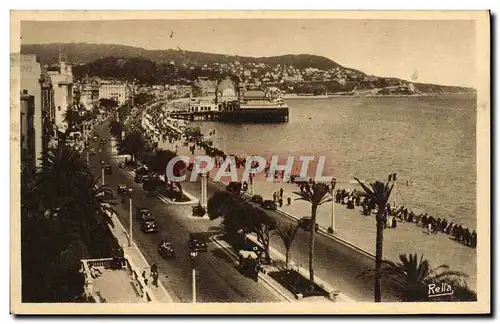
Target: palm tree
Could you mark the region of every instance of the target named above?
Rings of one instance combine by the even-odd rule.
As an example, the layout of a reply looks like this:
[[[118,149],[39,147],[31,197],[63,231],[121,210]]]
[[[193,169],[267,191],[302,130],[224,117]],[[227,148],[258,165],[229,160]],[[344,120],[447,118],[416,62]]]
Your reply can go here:
[[[51,211],[67,203],[66,198],[70,194],[75,193],[76,185],[83,178],[90,175],[90,171],[78,152],[64,144],[59,144],[56,148],[52,148],[43,153],[41,160],[42,162],[27,193],[26,204],[28,209],[33,212],[37,211],[43,213],[48,210]]]
[[[283,223],[285,222],[278,224],[276,231],[278,235],[282,240],[286,250],[285,257],[286,268],[288,269],[289,261],[289,253],[296,234],[298,230],[298,225],[294,223]]]
[[[399,262],[388,261],[388,260],[383,261],[383,266],[380,271],[382,275],[394,283],[397,288],[400,299],[405,302],[428,301],[428,289],[429,285],[433,284],[438,286],[442,283],[455,283],[469,276],[462,272],[449,270],[449,266],[444,264],[434,268],[431,267],[429,261],[420,255],[420,259],[416,253],[414,254],[399,254]],[[375,270],[371,269],[361,274],[364,276],[373,274]]]
[[[63,114],[63,121],[68,124],[68,129],[74,129],[81,122],[81,118],[79,113],[78,110],[74,109],[74,107],[68,107],[64,113]]]
[[[330,195],[330,189],[328,185],[321,183],[314,183],[314,181],[311,185],[307,184],[300,184],[300,192],[293,192],[300,197],[294,200],[303,200],[309,202],[311,205],[311,219],[312,227],[310,232],[309,253],[309,261],[310,283],[310,289],[313,290],[314,288],[314,259],[315,237],[315,229],[317,209],[320,205],[331,201],[332,199]]]
[[[100,179],[89,174],[87,177],[83,177],[77,185],[77,195],[73,194],[67,198],[67,203],[65,210],[69,215],[63,215],[70,218],[81,228],[80,232],[84,237],[84,242],[88,245],[91,241],[90,235],[93,231],[92,226],[100,226],[105,224],[109,224],[114,227],[111,216],[115,211],[114,207],[116,203],[111,189],[107,186],[100,185]]]
[[[389,200],[394,184],[390,182],[385,183],[378,181],[374,183],[370,183],[371,189],[369,188],[362,182],[356,178],[355,179],[362,187],[369,199],[375,202],[378,208],[376,219],[376,247],[375,270],[375,277],[374,298],[375,302],[381,302],[381,272],[383,253],[383,235],[385,219],[385,214],[387,203]]]

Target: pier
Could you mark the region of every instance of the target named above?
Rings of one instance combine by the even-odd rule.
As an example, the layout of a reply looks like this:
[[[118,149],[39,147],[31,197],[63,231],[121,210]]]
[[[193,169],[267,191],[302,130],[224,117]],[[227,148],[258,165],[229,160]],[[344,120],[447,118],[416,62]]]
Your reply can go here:
[[[271,123],[281,123],[289,121],[289,110],[287,106],[282,108],[262,108],[227,111],[192,111],[188,112],[186,111],[170,112],[169,115],[171,118],[192,121],[198,120],[201,121],[212,121],[235,122]]]

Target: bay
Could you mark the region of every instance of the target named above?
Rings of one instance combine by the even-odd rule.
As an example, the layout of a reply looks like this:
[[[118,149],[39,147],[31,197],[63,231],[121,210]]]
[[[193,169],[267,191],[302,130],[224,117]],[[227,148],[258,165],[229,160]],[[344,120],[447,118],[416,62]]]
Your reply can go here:
[[[277,155],[286,160],[289,155],[308,155],[316,157],[325,156],[326,160],[324,174],[337,178],[337,187],[355,187],[351,182],[354,177],[367,180],[387,180],[387,174],[397,173],[398,181],[391,198],[398,205],[404,205],[416,212],[426,212],[430,215],[447,219],[472,229],[476,229],[476,96],[469,94],[457,94],[423,97],[348,97],[317,99],[285,99],[290,108],[290,118],[288,123],[278,124],[227,124],[218,122],[202,121],[190,122],[195,126],[200,126],[205,134],[216,129],[215,142],[230,153],[240,155],[256,154],[266,156]]]

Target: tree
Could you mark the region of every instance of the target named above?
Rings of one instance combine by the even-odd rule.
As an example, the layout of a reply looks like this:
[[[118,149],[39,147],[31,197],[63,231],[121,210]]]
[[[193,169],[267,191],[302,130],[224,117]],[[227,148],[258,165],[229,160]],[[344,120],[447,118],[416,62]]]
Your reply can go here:
[[[63,114],[63,121],[68,124],[68,129],[74,129],[80,124],[82,119],[78,110],[74,109],[74,107],[68,107],[64,113]]]
[[[453,284],[468,276],[462,272],[449,270],[449,266],[444,264],[434,268],[431,267],[429,261],[421,256],[420,257],[416,254],[399,254],[399,262],[395,262],[386,260],[383,261],[383,266],[380,271],[382,275],[390,280],[397,287],[397,291],[400,299],[406,302],[429,301],[434,299],[429,297],[428,292],[430,284],[434,284],[439,287],[441,283]],[[373,275],[375,269],[371,269],[361,274],[364,276]]]
[[[107,227],[106,223],[110,222],[109,213],[113,212],[114,203],[110,188],[99,186],[97,178],[93,177],[85,162],[77,152],[61,142],[58,147],[45,152],[42,164],[31,183],[22,192],[21,227],[23,293],[23,301],[50,302],[72,302],[82,294],[83,279],[79,271],[79,260],[94,255],[89,251],[97,251],[110,246],[103,245],[102,226]],[[109,255],[109,248],[102,254]],[[114,240],[109,240],[118,246]]]
[[[317,183],[313,182],[311,185],[307,184],[302,184],[299,186],[300,190],[299,192],[293,192],[300,197],[294,200],[301,200],[309,202],[311,205],[311,214],[312,228],[310,232],[309,253],[309,261],[310,283],[310,289],[313,290],[314,288],[314,264],[315,232],[314,228],[316,223],[317,209],[320,205],[331,201],[330,190],[328,185],[321,183]]]
[[[223,224],[226,234],[233,236],[239,234],[255,233],[258,241],[264,248],[266,256],[266,260],[270,261],[269,245],[270,247],[270,239],[276,226],[275,220],[268,215],[265,211],[252,205],[238,196],[226,191],[222,191],[214,194],[209,200],[207,206],[207,212],[210,219],[214,220],[221,217],[223,218]]]
[[[285,256],[286,268],[288,268],[289,262],[289,255],[291,247],[299,227],[298,226],[297,224],[293,223],[288,223],[282,222],[277,225],[276,232],[278,235],[282,240],[286,251]]]
[[[120,151],[127,154],[130,154],[132,158],[132,161],[135,161],[137,156],[145,151],[146,145],[145,140],[142,134],[139,130],[133,130],[127,134],[120,144]]]
[[[255,233],[257,237],[257,241],[263,246],[266,260],[268,263],[271,259],[269,250],[270,244],[270,239],[274,232],[273,232],[276,228],[276,223],[275,219],[271,217],[263,210],[259,208],[253,206],[246,201],[242,201],[242,207],[248,211],[245,214],[246,216],[243,223],[245,228],[250,232]]]
[[[48,209],[49,213],[57,208],[62,208],[68,204],[67,197],[73,194],[77,195],[78,182],[90,175],[90,171],[78,152],[64,144],[59,144],[56,148],[52,148],[47,151],[42,153],[41,165],[35,175],[33,182],[29,185],[24,202],[30,212],[38,212],[45,213]]]
[[[381,272],[383,253],[383,235],[385,219],[385,214],[387,203],[389,200],[394,184],[390,182],[385,183],[378,181],[374,183],[370,183],[371,189],[369,188],[362,182],[356,178],[355,179],[362,187],[369,199],[375,202],[378,208],[376,219],[376,247],[375,270],[374,298],[375,302],[381,302],[381,280],[382,272]]]
[[[209,198],[207,205],[207,212],[210,220],[214,220],[218,218],[223,218],[230,213],[231,209],[236,203],[235,197],[230,193],[226,191],[217,191],[213,196]]]
[[[109,112],[113,110],[118,107],[118,103],[116,100],[107,98],[101,98],[100,100],[99,98],[99,103],[100,107],[102,107],[107,111]]]
[[[147,165],[149,170],[158,174],[163,175],[165,176],[165,180],[167,180],[167,178],[166,171],[168,163],[177,155],[175,153],[169,150],[168,150],[159,149],[154,152],[154,154],[151,159]]]
[[[115,120],[111,121],[109,126],[110,128],[110,134],[116,138],[120,141],[121,141],[123,128],[123,125],[119,122]]]

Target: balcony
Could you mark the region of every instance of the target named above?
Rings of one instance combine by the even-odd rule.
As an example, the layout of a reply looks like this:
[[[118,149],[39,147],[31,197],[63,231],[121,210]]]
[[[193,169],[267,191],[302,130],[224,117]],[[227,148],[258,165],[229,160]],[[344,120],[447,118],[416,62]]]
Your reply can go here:
[[[84,289],[86,297],[96,303],[134,303],[157,302],[149,287],[145,283],[137,268],[130,262],[126,258],[122,258],[119,262],[113,258],[105,258],[103,259],[85,259],[81,260],[81,271],[84,275],[85,279],[85,285]]]

